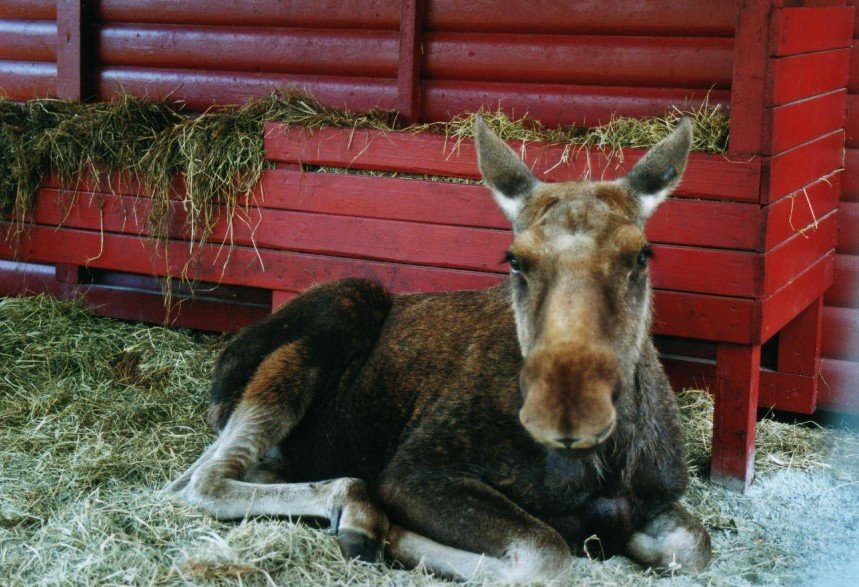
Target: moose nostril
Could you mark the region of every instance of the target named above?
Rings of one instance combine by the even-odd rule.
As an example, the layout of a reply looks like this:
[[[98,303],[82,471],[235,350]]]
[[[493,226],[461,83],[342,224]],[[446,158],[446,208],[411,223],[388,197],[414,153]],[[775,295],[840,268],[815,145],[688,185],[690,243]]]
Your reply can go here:
[[[561,438],[557,438],[556,441],[563,446],[568,449],[572,448],[576,444],[583,440],[579,437],[563,437]]]

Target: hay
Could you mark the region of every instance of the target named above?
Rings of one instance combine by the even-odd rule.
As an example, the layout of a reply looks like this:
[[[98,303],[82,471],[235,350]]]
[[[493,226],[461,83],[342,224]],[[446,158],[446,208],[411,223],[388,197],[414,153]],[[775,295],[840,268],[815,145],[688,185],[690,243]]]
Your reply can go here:
[[[0,300],[0,566],[0,582],[5,585],[267,585],[326,584],[349,585],[429,585],[441,582],[422,573],[344,561],[333,538],[324,530],[286,520],[256,519],[243,522],[220,522],[158,491],[193,461],[212,437],[204,420],[209,372],[222,338],[91,317],[77,305],[45,298]],[[710,401],[704,393],[688,392],[680,395],[693,474],[692,485],[684,500],[709,526],[717,549],[713,569],[696,578],[660,578],[619,556],[603,564],[583,559],[574,561],[571,583],[608,585],[773,583],[793,579],[807,561],[801,557],[819,551],[831,568],[845,557],[833,544],[849,551],[856,540],[842,534],[847,523],[858,529],[857,436],[849,433],[794,426],[767,421],[760,425],[759,464],[766,469],[752,487],[759,495],[740,496],[709,485],[705,477]],[[803,502],[777,492],[789,487],[811,487]],[[831,467],[836,454],[848,465]],[[808,514],[806,525],[799,525],[794,517]],[[767,459],[776,454],[781,465]]]
[[[179,199],[188,214],[186,225],[191,243],[205,243],[217,218],[216,207],[225,206],[229,222],[240,197],[249,193],[266,167],[263,149],[263,126],[268,120],[313,129],[328,126],[397,130],[396,113],[378,110],[360,113],[323,106],[305,93],[290,91],[250,100],[240,106],[215,107],[201,114],[186,112],[181,103],[153,102],[123,94],[111,102],[79,103],[48,99],[35,100],[22,104],[0,99],[0,211],[14,211],[19,219],[25,218],[42,178],[55,168],[64,186],[73,188],[85,174],[98,178],[113,171],[125,172],[143,183],[154,202],[148,228],[157,238],[165,239],[170,219],[171,199]],[[490,126],[504,138],[526,142],[540,141],[572,147],[592,147],[616,151],[626,147],[649,146],[668,134],[681,115],[691,117],[696,130],[694,149],[710,152],[725,152],[728,118],[725,109],[704,105],[696,110],[671,110],[663,116],[644,119],[617,118],[603,126],[587,129],[572,127],[549,128],[527,117],[512,119],[500,112],[482,112]],[[409,132],[432,132],[447,134],[455,143],[472,134],[475,114],[459,116],[449,122],[415,125],[400,129]],[[181,194],[170,188],[176,175],[183,176],[186,188]]]

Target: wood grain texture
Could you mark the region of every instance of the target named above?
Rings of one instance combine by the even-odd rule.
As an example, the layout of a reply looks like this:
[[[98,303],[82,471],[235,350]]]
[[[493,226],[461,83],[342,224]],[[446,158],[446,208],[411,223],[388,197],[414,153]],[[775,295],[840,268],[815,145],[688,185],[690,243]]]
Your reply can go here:
[[[801,99],[846,87],[848,80],[850,49],[835,49],[831,50],[773,59],[768,73],[767,104],[771,106],[777,106]],[[808,72],[815,72],[811,76]]]
[[[775,10],[773,15],[772,36],[770,43],[771,54],[775,56],[784,56],[838,48],[850,47],[852,43],[854,11],[853,7],[789,7]]]
[[[768,251],[799,232],[812,230],[814,225],[827,214],[838,207],[841,193],[841,171],[824,177],[805,188],[797,191],[763,208],[762,213],[765,225],[762,235],[763,242],[758,250]]]
[[[768,109],[770,120],[770,131],[768,135],[767,148],[770,153],[777,154],[817,138],[842,129],[845,125],[846,101],[847,93],[844,88],[829,93]]]
[[[773,157],[764,163],[761,191],[761,201],[766,203],[775,201],[786,195],[811,184],[820,178],[828,175],[842,167],[844,150],[844,132],[839,130],[796,147]]]
[[[762,296],[767,296],[773,293],[794,279],[801,273],[819,259],[835,249],[838,238],[838,210],[834,210],[819,219],[817,223],[808,230],[793,236],[764,254],[761,267],[762,275]]]

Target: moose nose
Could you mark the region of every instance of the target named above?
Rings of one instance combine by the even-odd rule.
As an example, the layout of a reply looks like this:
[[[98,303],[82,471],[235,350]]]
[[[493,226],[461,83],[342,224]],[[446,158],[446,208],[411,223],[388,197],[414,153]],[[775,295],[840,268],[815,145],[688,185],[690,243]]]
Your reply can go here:
[[[574,449],[581,449],[590,448],[601,443],[607,439],[610,434],[614,431],[615,426],[614,422],[595,435],[556,438],[554,442],[569,450]]]

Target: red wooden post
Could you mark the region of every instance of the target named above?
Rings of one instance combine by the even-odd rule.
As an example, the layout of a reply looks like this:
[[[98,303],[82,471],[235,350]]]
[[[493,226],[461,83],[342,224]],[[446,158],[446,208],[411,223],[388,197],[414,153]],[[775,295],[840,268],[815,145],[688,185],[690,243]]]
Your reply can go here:
[[[82,35],[83,13],[82,6],[83,0],[57,0],[57,93],[59,98],[71,100],[79,100],[84,97],[83,80]]]
[[[400,119],[405,125],[417,122],[421,115],[421,65],[422,61],[421,36],[423,9],[424,0],[402,0],[399,36],[399,50],[397,92],[397,107]]]
[[[715,402],[711,472],[711,481],[735,490],[746,491],[753,477],[755,446],[755,432],[758,398],[760,363],[760,346],[719,343],[717,347]]]
[[[809,306],[780,331],[777,368],[779,372],[784,372],[816,377],[819,371],[820,363],[821,339],[823,312],[823,298],[818,298]]]
[[[770,22],[773,6],[781,4],[780,0],[738,0],[738,18],[734,41],[735,52],[732,85],[729,151],[736,154],[761,154],[766,140],[765,133],[765,123],[767,68],[769,64],[769,54]]]

